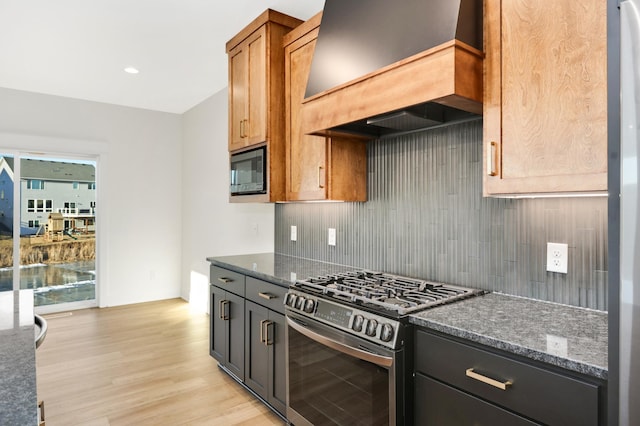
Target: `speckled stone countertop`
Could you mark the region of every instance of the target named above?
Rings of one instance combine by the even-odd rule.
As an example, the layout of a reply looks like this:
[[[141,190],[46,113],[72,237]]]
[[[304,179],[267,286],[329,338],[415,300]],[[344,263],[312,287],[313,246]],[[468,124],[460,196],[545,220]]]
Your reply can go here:
[[[33,295],[33,290],[22,290],[0,292],[0,425],[37,425],[37,399],[36,376],[35,341]]]
[[[607,346],[608,326],[607,313],[603,312],[496,293],[495,292],[427,310],[410,316],[410,321],[415,324],[492,347],[602,379],[607,379]],[[272,253],[264,253],[206,258],[211,264],[287,287],[295,280],[336,272],[352,270],[357,268]],[[561,348],[548,346],[547,335],[567,340],[566,356]]]
[[[357,269],[351,266],[340,265],[300,258],[272,253],[260,253],[258,254],[253,254],[217,257],[208,257],[207,260],[213,264],[233,271],[287,287],[297,279],[304,279],[309,277]]]
[[[420,312],[410,316],[410,321],[415,324],[421,326],[560,367],[602,379],[608,379],[608,321],[606,312],[592,310],[525,298],[494,293],[484,295]],[[554,340],[566,339],[566,350],[562,344],[554,345]]]

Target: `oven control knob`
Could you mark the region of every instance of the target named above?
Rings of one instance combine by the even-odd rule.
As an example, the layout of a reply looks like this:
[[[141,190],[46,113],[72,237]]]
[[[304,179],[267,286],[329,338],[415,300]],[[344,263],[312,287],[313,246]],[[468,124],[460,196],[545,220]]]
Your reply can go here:
[[[308,313],[312,313],[314,311],[315,305],[315,301],[311,299],[307,299],[304,305],[304,306],[303,310]]]
[[[286,304],[291,307],[295,307],[295,304],[297,296],[294,294],[291,293],[287,295]]]
[[[394,330],[392,325],[390,324],[383,324],[382,326],[380,339],[385,342],[388,342],[392,340],[394,334]]]
[[[353,320],[352,329],[357,332],[361,332],[363,327],[364,319],[365,318],[361,315],[355,315]]]
[[[296,309],[301,310],[303,310],[303,308],[305,305],[306,300],[304,297],[300,296],[298,296],[296,300]]]
[[[367,335],[371,336],[375,336],[377,330],[378,322],[374,319],[370,319],[367,324],[366,331],[365,331]]]

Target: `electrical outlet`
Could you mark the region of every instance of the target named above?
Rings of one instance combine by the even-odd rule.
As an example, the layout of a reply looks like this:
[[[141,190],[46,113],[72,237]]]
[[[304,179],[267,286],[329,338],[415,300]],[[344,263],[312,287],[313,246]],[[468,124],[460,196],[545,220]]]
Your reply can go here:
[[[293,225],[292,225],[290,229],[290,240],[293,241],[297,241],[297,226]]]
[[[566,338],[547,334],[547,352],[553,355],[564,357],[568,356],[568,342]]]
[[[568,245],[560,243],[547,243],[547,271],[553,272],[562,273],[566,274],[568,270]]]
[[[333,246],[337,245],[336,244],[336,229],[334,228],[328,228],[328,245]]]

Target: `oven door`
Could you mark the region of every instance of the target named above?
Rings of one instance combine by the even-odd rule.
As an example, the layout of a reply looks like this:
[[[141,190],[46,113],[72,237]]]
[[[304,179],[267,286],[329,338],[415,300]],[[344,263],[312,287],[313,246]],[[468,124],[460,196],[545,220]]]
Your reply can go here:
[[[403,358],[400,351],[393,351],[373,344],[293,312],[287,312],[286,340],[287,344],[287,418],[295,426],[308,425],[320,426],[325,425],[389,425],[404,424],[404,378],[402,372]]]

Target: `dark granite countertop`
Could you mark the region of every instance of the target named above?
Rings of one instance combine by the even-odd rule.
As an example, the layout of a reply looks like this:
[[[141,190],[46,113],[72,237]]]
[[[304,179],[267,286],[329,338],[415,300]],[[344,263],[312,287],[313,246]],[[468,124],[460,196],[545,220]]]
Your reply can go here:
[[[529,358],[602,379],[607,379],[607,355],[608,321],[606,312],[587,309],[496,293],[489,294],[430,309],[410,316],[410,321],[414,324],[479,343]],[[284,286],[288,286],[297,279],[355,269],[349,266],[340,265],[272,253],[264,253],[206,258],[213,264],[243,274]]]
[[[33,290],[21,290],[0,292],[0,425],[37,425],[37,400],[34,317]]]
[[[353,270],[353,266],[340,265],[272,253],[260,253],[253,254],[217,257],[208,257],[207,260],[213,264],[233,271],[287,287],[297,279],[303,279],[312,276],[317,276],[332,273]]]
[[[409,320],[414,324],[472,341],[529,358],[602,379],[608,379],[608,318],[605,312],[497,293],[490,293],[485,295],[438,307],[411,315]]]

